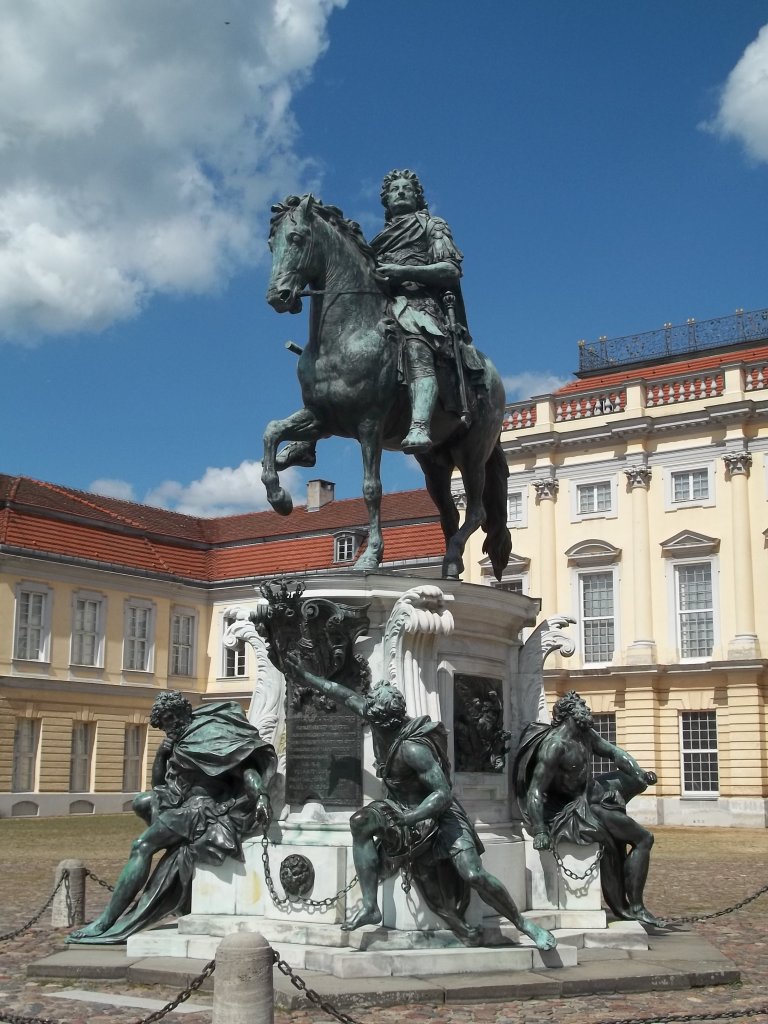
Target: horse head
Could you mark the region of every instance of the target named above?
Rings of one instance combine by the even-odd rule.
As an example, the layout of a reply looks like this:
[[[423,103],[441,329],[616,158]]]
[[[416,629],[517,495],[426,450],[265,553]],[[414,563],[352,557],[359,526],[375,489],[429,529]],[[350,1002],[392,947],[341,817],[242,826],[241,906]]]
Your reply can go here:
[[[313,264],[313,255],[311,218],[313,209],[318,200],[309,194],[302,197],[288,196],[283,202],[273,206],[270,227],[269,246],[272,253],[272,270],[267,293],[267,302],[278,312],[299,313],[302,308],[301,292],[315,277],[317,269]]]

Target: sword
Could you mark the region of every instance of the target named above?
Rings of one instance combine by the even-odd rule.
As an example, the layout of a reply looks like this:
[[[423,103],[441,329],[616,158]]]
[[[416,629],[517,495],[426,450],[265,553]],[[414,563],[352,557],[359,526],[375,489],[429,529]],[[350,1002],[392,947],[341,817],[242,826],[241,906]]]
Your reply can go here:
[[[463,363],[455,313],[456,297],[452,291],[446,291],[443,296],[443,300],[446,310],[452,340],[452,344],[458,380],[460,404],[460,420],[465,429],[469,427],[471,421],[469,413]]]

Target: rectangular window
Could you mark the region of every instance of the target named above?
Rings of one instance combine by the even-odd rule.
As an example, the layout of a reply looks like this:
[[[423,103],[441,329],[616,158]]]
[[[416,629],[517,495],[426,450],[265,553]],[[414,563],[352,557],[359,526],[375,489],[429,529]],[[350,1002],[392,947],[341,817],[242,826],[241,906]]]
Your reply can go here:
[[[16,719],[13,750],[12,792],[30,792],[35,790],[35,783],[39,730],[39,723],[32,719]]]
[[[337,537],[335,541],[335,561],[349,561],[353,560],[355,553],[355,539],[353,535],[349,534],[345,534]]]
[[[712,656],[714,644],[714,612],[711,563],[705,563],[680,565],[675,567],[678,632],[678,645],[681,658],[703,658]]]
[[[74,665],[97,667],[100,661],[101,617],[101,600],[93,598],[76,598],[74,606],[74,616],[71,649],[71,662]]]
[[[523,517],[523,495],[521,491],[517,491],[508,494],[507,503],[507,520],[509,524],[518,524],[522,523]]]
[[[225,653],[224,660],[224,676],[228,678],[243,677],[246,675],[246,657],[245,642],[240,638],[237,643],[236,647],[232,648],[228,647],[224,648]],[[223,624],[225,629],[235,620],[229,617],[224,617]]]
[[[150,669],[152,614],[152,608],[146,605],[128,604],[126,608],[126,618],[124,652],[124,669],[134,671],[146,671]]]
[[[579,578],[580,584],[583,654],[584,663],[606,663],[613,659],[615,639],[614,586],[612,572],[583,573]]]
[[[601,738],[614,745],[616,744],[616,713],[600,713],[593,715],[594,723],[594,729]],[[593,755],[591,765],[592,775],[598,775],[614,771],[616,767],[614,761],[610,758]]]
[[[506,591],[512,593],[523,594],[524,592],[522,576],[498,582],[494,580],[491,585],[497,589]]]
[[[49,594],[43,590],[21,588],[17,596],[17,612],[14,657],[24,660],[39,661],[47,661],[47,621]]]
[[[612,504],[611,485],[610,481],[602,481],[596,483],[577,485],[577,503],[579,515],[593,514],[611,511]]]
[[[675,472],[671,473],[672,487],[672,503],[702,501],[709,498],[709,474],[707,469],[695,469],[695,470]]]
[[[195,627],[195,618],[193,614],[177,613],[172,616],[171,629],[171,674],[176,675],[189,676],[193,675],[193,659]]]
[[[680,716],[680,730],[682,765],[682,789],[683,793],[715,795],[719,790],[716,711],[682,712]]]
[[[128,724],[125,726],[123,764],[123,792],[139,792],[143,787],[142,775],[146,727],[141,725]]]
[[[76,793],[90,791],[91,785],[91,762],[95,727],[93,723],[73,722],[71,755],[70,760],[70,792]]]

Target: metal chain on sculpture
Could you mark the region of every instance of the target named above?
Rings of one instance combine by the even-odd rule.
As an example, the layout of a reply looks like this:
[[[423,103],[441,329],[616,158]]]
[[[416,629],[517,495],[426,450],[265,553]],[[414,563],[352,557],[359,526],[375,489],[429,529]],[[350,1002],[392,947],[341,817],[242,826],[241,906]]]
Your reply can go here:
[[[273,949],[273,962],[280,972],[289,979],[290,983],[306,997],[310,1003],[331,1016],[343,1024],[361,1024],[357,1020],[337,1009],[330,1003],[326,1001],[314,990],[309,988],[304,980],[294,972],[288,963],[280,957],[279,953]]]
[[[330,908],[352,889],[359,879],[356,874],[347,885],[333,896],[320,900],[315,900],[302,897],[279,896],[274,885],[270,869],[268,852],[270,844],[265,831],[262,837],[262,860],[267,887],[274,905],[278,907],[293,904],[309,907]]]
[[[69,903],[69,872],[65,870],[49,897],[39,911],[23,925],[10,932],[0,935],[0,942],[6,942],[11,941],[24,933],[32,927],[42,916],[51,905],[57,893],[62,886],[66,886],[67,898]]]

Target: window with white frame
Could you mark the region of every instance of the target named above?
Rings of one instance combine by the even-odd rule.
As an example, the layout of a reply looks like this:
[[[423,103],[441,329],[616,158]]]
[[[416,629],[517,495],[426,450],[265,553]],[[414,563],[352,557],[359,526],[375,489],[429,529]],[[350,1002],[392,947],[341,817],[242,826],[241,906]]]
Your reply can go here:
[[[674,568],[678,649],[681,659],[707,658],[712,655],[714,644],[714,606],[711,562],[677,564]]]
[[[97,595],[76,592],[73,599],[73,617],[70,658],[71,665],[95,667],[102,665],[103,638],[104,626],[103,599]]]
[[[72,728],[72,742],[70,760],[70,793],[89,792],[91,788],[91,766],[95,735],[95,723],[75,721]]]
[[[614,712],[593,714],[593,728],[601,738],[614,745],[616,744],[616,716]],[[594,776],[614,771],[616,766],[611,758],[599,756],[593,754],[591,760],[591,771]]]
[[[16,620],[14,654],[15,659],[43,662],[49,661],[50,655],[50,621],[52,593],[46,585],[22,583],[17,589],[16,598]]]
[[[719,777],[716,710],[680,712],[680,736],[682,792],[686,794],[715,795],[719,792]]]
[[[229,678],[242,677],[246,676],[246,648],[244,640],[238,639],[235,647],[224,647],[224,658],[223,671],[224,677]],[[231,617],[226,615],[223,619],[223,626],[224,632],[235,620]]]
[[[709,499],[709,471],[705,468],[676,471],[671,472],[671,500],[673,504],[699,502]]]
[[[357,547],[355,535],[350,533],[339,534],[335,539],[334,552],[334,560],[338,562],[349,561],[354,560],[355,552]]]
[[[615,619],[614,572],[610,571],[579,573],[579,585],[582,651],[583,662],[587,664],[606,663],[613,660],[615,641]]]
[[[193,612],[177,611],[172,614],[171,625],[170,673],[174,675],[189,676],[193,675],[194,667],[195,623],[196,618]]]
[[[152,671],[153,651],[153,632],[154,624],[153,620],[154,608],[150,602],[138,601],[127,601],[125,609],[124,661],[123,666],[125,670],[147,672]]]
[[[146,726],[135,724],[126,724],[124,736],[123,771],[123,792],[139,792],[143,787],[143,765],[146,734]]]
[[[507,499],[507,525],[520,526],[524,525],[524,496],[521,490],[509,492]]]
[[[608,480],[591,483],[577,484],[577,512],[579,516],[588,515],[595,515],[612,511],[613,506],[612,483]]]
[[[16,718],[13,748],[12,783],[11,788],[13,792],[30,792],[35,790],[36,771],[39,736],[39,722],[33,719],[25,718]]]
[[[503,590],[512,593],[521,594],[525,594],[524,585],[524,581],[522,576],[508,578],[503,578],[500,582],[495,580],[490,584],[496,589]]]

